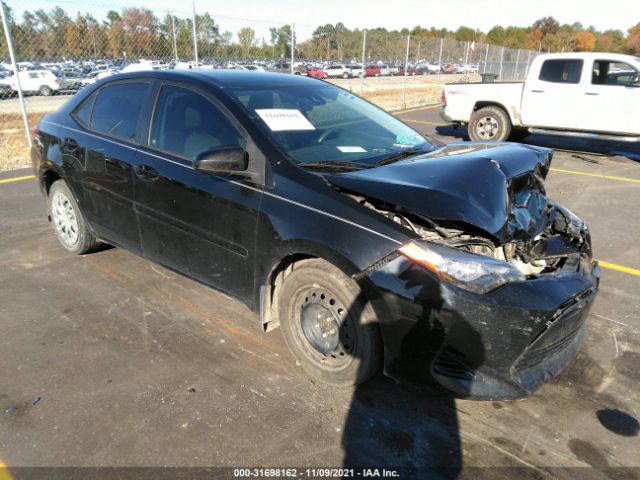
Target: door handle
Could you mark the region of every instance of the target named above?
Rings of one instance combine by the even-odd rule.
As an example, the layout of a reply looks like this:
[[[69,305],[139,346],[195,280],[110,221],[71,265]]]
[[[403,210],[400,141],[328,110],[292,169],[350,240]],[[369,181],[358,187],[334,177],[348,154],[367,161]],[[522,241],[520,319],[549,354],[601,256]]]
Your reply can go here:
[[[600,94],[596,92],[585,92],[586,95],[593,96],[597,96]]]
[[[544,93],[544,90],[532,89],[531,92],[536,93]]]
[[[159,172],[151,166],[143,164],[136,168],[137,176],[144,180],[151,181],[156,180],[159,176]]]

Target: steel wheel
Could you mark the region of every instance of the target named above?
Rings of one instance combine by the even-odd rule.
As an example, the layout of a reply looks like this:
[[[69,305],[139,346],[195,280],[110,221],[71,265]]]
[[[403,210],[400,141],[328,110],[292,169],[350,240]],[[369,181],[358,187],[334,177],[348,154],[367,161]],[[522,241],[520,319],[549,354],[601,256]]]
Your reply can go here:
[[[281,285],[276,292],[277,310],[285,342],[300,366],[316,379],[337,386],[355,385],[364,381],[379,371],[382,355],[382,348],[377,318],[372,306],[366,298],[357,283],[334,266],[320,259],[307,259],[294,264],[290,270],[285,271]]]
[[[352,360],[352,355],[355,350],[357,335],[355,329],[355,324],[349,317],[346,306],[342,304],[335,294],[325,289],[313,288],[306,291],[301,292],[296,300],[296,309],[299,309],[300,315],[299,321],[302,333],[301,338],[307,339],[303,344],[307,353],[312,359],[321,363],[326,368],[342,368]]]
[[[480,138],[487,140],[491,140],[495,138],[500,130],[500,125],[496,118],[490,116],[486,116],[478,120],[475,127],[476,135]]]
[[[70,200],[62,191],[56,191],[51,198],[51,210],[52,220],[58,236],[62,243],[69,248],[73,248],[77,244],[79,235],[79,229],[77,215]]]

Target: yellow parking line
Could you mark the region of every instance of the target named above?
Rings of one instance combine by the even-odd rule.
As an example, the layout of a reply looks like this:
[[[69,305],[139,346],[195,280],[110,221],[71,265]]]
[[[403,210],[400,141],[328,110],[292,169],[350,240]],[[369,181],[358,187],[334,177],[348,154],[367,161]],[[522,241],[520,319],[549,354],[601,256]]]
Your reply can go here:
[[[8,469],[4,463],[0,460],[0,480],[12,480],[12,477]]]
[[[635,183],[640,183],[640,179],[635,179],[623,177],[614,176],[597,174],[577,171],[569,170],[554,168],[550,168],[551,171],[559,172],[592,177],[614,180],[630,182]]]
[[[598,262],[601,267],[621,272],[640,277],[640,270],[608,262],[600,260]]]
[[[33,175],[29,175],[27,176],[17,177],[5,179],[0,179],[0,184],[10,183],[20,181],[31,179],[33,179],[36,177]]]
[[[448,124],[443,123],[433,122],[420,120],[408,119],[404,119],[405,122],[410,123],[416,123],[429,125],[438,126],[445,126]]]
[[[390,112],[394,115],[402,115],[402,114],[431,109],[437,108],[441,107],[441,104],[433,104],[435,105],[431,105],[409,109],[392,112]]]

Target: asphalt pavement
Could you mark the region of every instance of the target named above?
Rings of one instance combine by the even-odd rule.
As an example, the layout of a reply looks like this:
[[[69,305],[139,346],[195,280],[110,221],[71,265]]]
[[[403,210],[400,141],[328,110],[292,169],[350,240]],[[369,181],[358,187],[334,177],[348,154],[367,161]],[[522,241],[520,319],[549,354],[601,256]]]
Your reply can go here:
[[[21,479],[22,467],[214,467],[308,467],[354,465],[418,468],[403,478],[423,478],[427,473],[421,467],[443,467],[427,475],[469,478],[637,478],[640,474],[639,439],[640,397],[640,222],[640,165],[637,152],[626,146],[530,136],[526,142],[558,148],[547,183],[548,193],[587,220],[591,229],[596,257],[603,262],[601,290],[588,320],[588,338],[578,358],[559,376],[529,398],[518,402],[478,402],[451,399],[435,391],[413,389],[379,376],[358,389],[339,390],[312,382],[290,356],[278,330],[265,334],[260,330],[258,317],[236,301],[123,250],[109,247],[88,256],[70,256],[59,246],[45,215],[45,206],[36,185],[28,169],[0,173],[0,472]],[[397,115],[418,129],[442,141],[460,141],[466,133],[442,122],[436,109],[422,108]]]

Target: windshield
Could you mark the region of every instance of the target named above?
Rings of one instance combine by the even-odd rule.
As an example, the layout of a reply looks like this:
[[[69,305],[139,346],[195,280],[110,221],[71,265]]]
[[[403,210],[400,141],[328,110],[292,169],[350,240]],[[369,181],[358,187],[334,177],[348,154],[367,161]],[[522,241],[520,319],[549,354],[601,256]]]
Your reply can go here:
[[[405,150],[433,150],[433,145],[424,137],[389,114],[346,91],[331,85],[320,85],[273,87],[250,87],[233,89],[232,93],[250,115],[290,158],[300,163],[341,162],[374,163]]]

